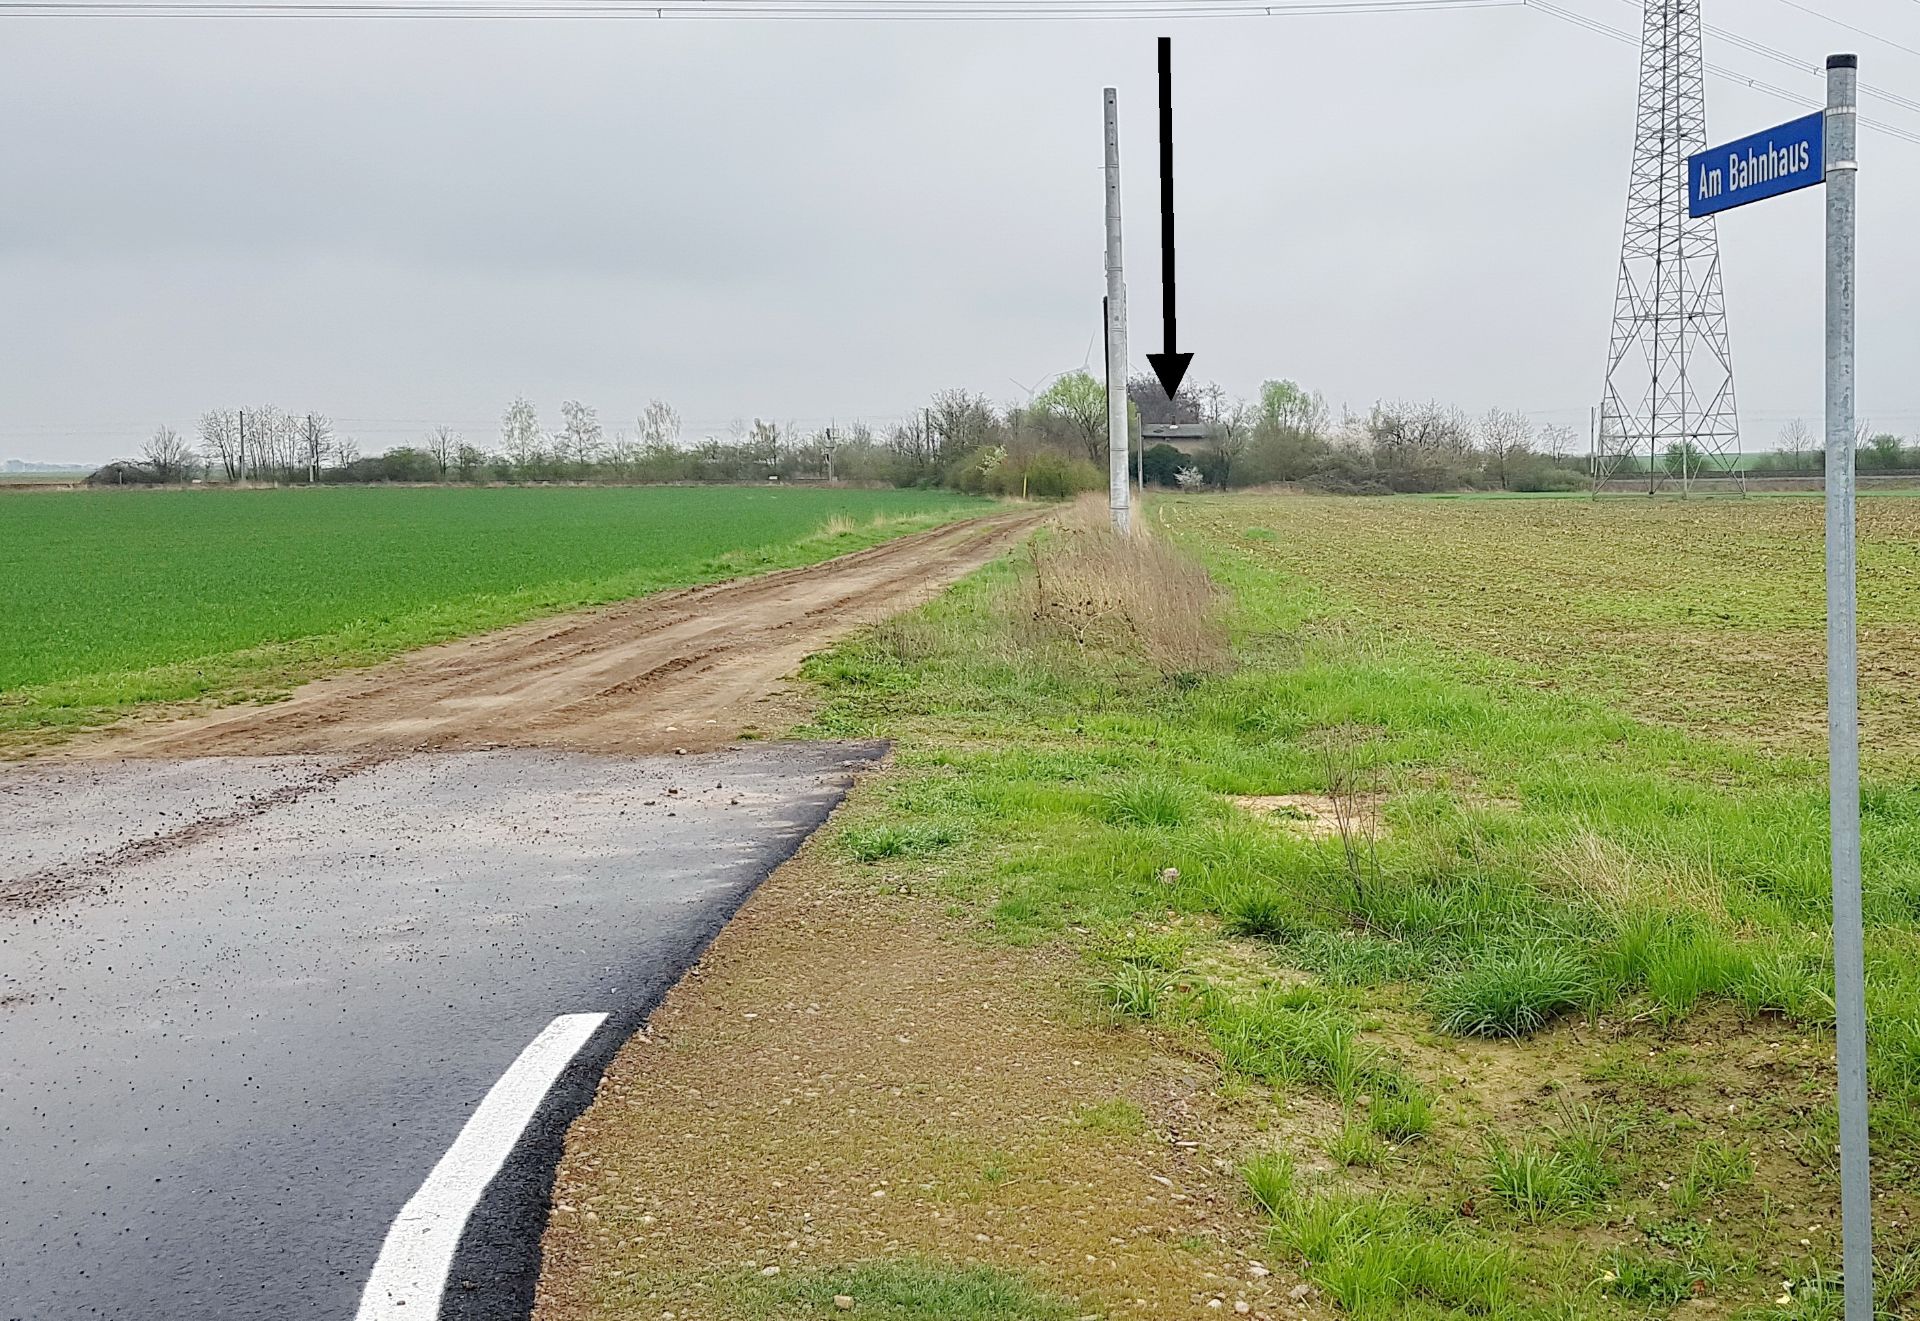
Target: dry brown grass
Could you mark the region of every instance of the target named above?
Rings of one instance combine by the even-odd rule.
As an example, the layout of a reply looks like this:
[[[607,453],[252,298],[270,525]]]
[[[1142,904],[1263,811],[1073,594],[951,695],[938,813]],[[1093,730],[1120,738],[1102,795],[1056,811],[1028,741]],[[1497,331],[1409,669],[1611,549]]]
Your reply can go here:
[[[1143,656],[1164,674],[1213,672],[1226,666],[1229,654],[1218,594],[1205,569],[1177,550],[1140,517],[1131,536],[1116,536],[1109,525],[1106,507],[1097,497],[1083,498],[1053,522],[1051,534],[1028,543],[1029,570],[1019,584],[1019,609],[1013,613],[1040,633],[1065,638],[1080,650],[1113,649]]]
[[[1637,855],[1620,844],[1587,831],[1568,841],[1549,843],[1542,855],[1541,881],[1560,892],[1581,895],[1601,912],[1619,913],[1652,907],[1700,915],[1723,924],[1731,922],[1725,906],[1727,882],[1710,870],[1656,850],[1652,857]]]

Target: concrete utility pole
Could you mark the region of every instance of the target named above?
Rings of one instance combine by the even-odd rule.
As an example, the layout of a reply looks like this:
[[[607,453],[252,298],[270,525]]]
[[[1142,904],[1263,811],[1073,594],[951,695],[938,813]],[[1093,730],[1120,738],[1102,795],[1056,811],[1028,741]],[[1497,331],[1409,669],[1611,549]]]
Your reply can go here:
[[[1855,338],[1856,320],[1857,56],[1843,53],[1828,59],[1829,98],[1824,121],[1827,181],[1826,482],[1831,855],[1834,911],[1835,987],[1845,1310],[1846,1321],[1873,1321],[1872,1196],[1869,1159],[1861,865],[1855,521],[1856,405]]]
[[[1117,90],[1111,87],[1104,90],[1105,146],[1107,319],[1107,364],[1106,379],[1110,456],[1109,502],[1113,529],[1122,533],[1129,531],[1131,499],[1128,459],[1129,437],[1126,380],[1128,356],[1125,282],[1123,274]]]

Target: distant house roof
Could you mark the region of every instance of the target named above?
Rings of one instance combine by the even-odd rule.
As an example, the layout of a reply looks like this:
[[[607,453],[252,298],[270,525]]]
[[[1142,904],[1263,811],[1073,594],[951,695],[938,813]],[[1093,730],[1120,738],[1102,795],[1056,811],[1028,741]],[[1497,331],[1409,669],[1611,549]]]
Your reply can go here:
[[[1181,424],[1142,424],[1141,433],[1143,439],[1174,442],[1185,441],[1201,441],[1210,438],[1210,429],[1205,423],[1185,423]]]

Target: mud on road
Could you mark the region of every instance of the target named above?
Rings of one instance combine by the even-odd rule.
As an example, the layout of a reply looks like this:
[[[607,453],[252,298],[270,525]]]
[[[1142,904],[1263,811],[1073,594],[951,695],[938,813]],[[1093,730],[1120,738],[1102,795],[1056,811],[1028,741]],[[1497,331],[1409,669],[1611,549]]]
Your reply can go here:
[[[1007,549],[1045,516],[1023,510],[947,525],[819,564],[621,603],[424,649],[385,664],[308,683],[284,702],[121,726],[68,743],[54,754],[62,758],[184,757],[545,748],[627,755],[718,749],[778,709],[780,682],[810,656],[862,627],[923,603]]]

